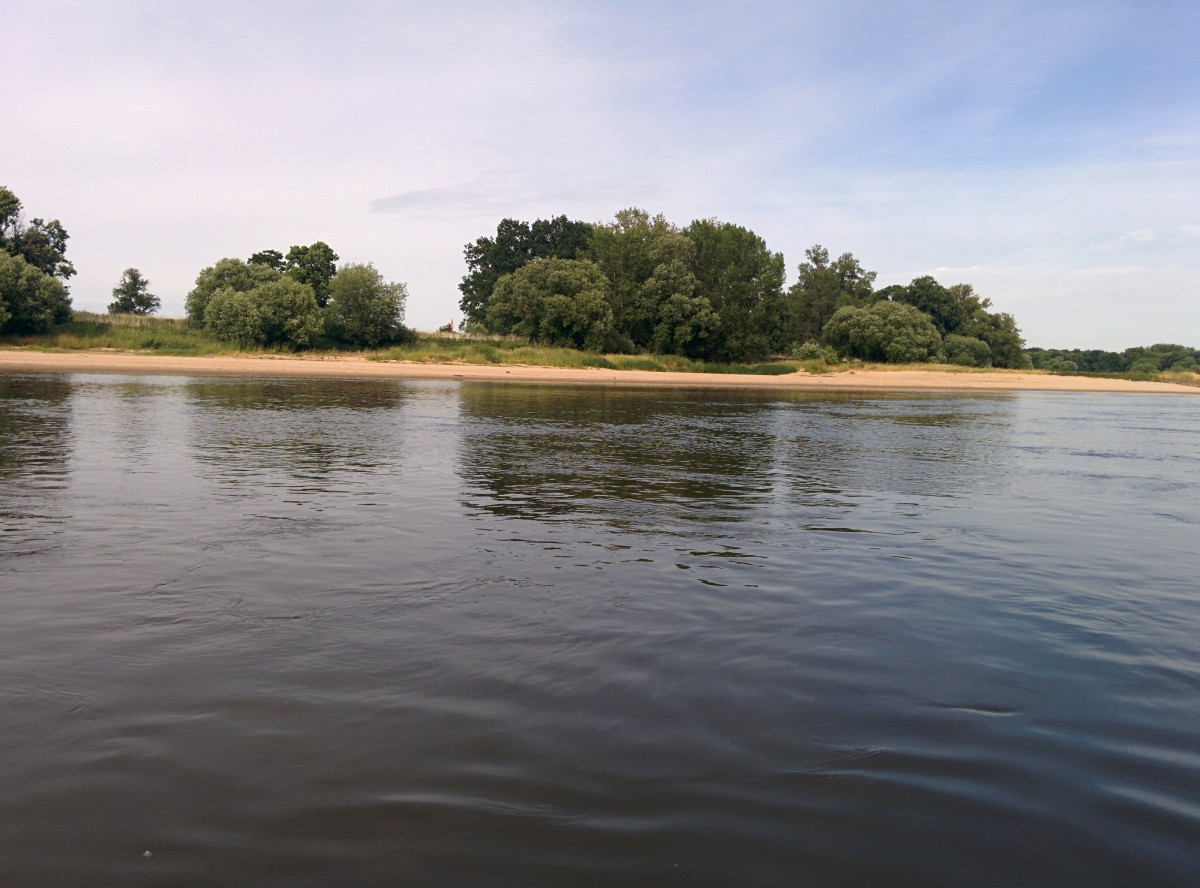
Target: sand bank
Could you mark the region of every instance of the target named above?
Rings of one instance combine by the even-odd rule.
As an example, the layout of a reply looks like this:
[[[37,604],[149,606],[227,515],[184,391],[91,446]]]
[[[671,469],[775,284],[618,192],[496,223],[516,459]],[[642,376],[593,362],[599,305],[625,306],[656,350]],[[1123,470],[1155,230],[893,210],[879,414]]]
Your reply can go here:
[[[861,370],[812,375],[802,372],[781,376],[694,373],[488,365],[440,364],[370,361],[360,357],[231,356],[184,357],[101,351],[51,353],[16,349],[0,349],[0,373],[25,371],[69,373],[217,375],[230,376],[464,380],[726,388],[762,388],[903,391],[1023,391],[1116,392],[1200,395],[1200,388],[1178,384],[1046,375],[1032,372],[955,372],[928,370]]]

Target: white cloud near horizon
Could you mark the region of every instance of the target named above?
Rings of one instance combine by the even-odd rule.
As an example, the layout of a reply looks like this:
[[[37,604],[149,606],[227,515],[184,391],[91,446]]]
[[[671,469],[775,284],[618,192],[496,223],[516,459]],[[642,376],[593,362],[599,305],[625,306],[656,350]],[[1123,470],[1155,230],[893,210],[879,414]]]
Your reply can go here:
[[[48,2],[9,12],[9,71],[22,72],[5,112],[10,134],[0,146],[0,182],[18,194],[30,215],[60,219],[71,235],[68,254],[80,271],[71,288],[78,307],[103,310],[124,267],[137,266],[150,278],[168,313],[179,313],[197,271],[221,257],[325,239],[347,261],[374,261],[385,275],[409,284],[409,322],[426,329],[456,317],[463,244],[494,231],[499,219],[559,215],[599,222],[634,204],[680,223],[713,216],[754,229],[794,267],[813,242],[853,253],[886,284],[928,273],[968,281],[1017,319],[1032,345],[1118,348],[1164,340],[1200,345],[1200,313],[1192,309],[1200,279],[1194,232],[1200,231],[1200,101],[1195,94],[1200,13],[1191,3],[999,3],[977,10],[946,3],[879,3],[457,4],[412,10],[376,3],[231,5]]]

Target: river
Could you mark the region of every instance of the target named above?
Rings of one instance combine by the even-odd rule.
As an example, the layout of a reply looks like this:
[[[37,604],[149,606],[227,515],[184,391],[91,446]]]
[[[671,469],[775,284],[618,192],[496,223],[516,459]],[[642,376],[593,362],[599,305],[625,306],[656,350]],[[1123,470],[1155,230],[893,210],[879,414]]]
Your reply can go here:
[[[1193,399],[1106,394],[875,395],[432,382],[2,374],[0,391],[0,885],[836,885],[1195,884],[1200,874],[1200,418]]]

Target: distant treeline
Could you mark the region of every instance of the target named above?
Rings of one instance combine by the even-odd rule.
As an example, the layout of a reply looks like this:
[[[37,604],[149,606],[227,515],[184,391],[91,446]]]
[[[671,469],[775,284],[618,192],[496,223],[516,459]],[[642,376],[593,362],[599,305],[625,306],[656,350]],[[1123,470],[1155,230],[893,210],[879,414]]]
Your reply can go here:
[[[495,237],[482,237],[464,247],[468,272],[460,284],[465,329],[524,336],[533,342],[615,353],[660,353],[707,361],[751,361],[782,354],[800,358],[845,357],[898,362],[944,361],[969,366],[1029,367],[1019,329],[1011,315],[989,311],[991,301],[978,296],[969,283],[945,286],[929,276],[875,290],[876,272],[866,271],[850,252],[834,258],[820,245],[809,248],[795,284],[785,290],[785,260],[750,229],[712,219],[698,220],[683,228],[633,207],[619,212],[610,224],[591,224],[562,217],[530,223],[506,218],[499,223]]]
[[[1120,353],[1101,350],[1072,350],[1031,348],[1027,351],[1035,368],[1060,372],[1143,374],[1153,374],[1161,372],[1200,372],[1200,350],[1176,344],[1156,344],[1146,347],[1129,348]]]

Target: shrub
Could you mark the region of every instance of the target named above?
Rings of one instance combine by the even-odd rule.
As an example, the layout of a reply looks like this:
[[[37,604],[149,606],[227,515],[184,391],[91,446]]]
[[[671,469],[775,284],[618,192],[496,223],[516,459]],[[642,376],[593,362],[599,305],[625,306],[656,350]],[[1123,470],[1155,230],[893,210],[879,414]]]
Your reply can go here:
[[[948,334],[943,341],[943,352],[946,363],[960,366],[975,367],[987,367],[991,365],[991,349],[987,343],[977,338],[955,334]]]
[[[822,331],[823,338],[843,355],[860,359],[902,363],[922,362],[930,360],[940,350],[941,338],[929,316],[911,305],[882,301],[862,308],[848,306],[837,310]]]

